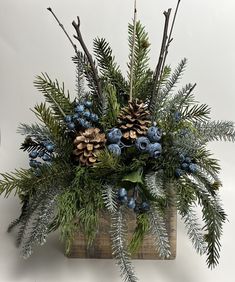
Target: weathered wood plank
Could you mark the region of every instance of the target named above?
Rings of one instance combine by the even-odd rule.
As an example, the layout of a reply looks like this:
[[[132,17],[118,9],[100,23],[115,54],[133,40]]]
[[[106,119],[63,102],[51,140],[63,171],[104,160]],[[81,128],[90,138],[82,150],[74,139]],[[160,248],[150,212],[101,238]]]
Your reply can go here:
[[[108,259],[112,258],[112,253],[110,237],[109,231],[110,229],[110,221],[109,216],[105,214],[101,216],[100,223],[100,227],[93,245],[88,248],[83,234],[79,232],[76,234],[69,254],[68,255],[69,258],[93,258]],[[168,231],[171,249],[171,255],[168,259],[173,259],[176,257],[177,221],[177,213],[175,207],[171,207],[167,209],[166,218],[166,223]],[[134,259],[138,259],[155,260],[160,259],[154,248],[153,238],[151,235],[147,235],[144,240],[143,244],[139,250],[136,254],[131,257]],[[128,239],[130,240],[133,231],[136,225],[134,216],[130,214],[128,220]]]

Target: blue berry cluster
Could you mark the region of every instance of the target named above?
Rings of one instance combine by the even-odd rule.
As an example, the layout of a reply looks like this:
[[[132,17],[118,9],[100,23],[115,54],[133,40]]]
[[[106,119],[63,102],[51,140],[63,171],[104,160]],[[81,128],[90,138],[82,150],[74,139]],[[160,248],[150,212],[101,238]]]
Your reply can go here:
[[[128,208],[133,210],[137,213],[145,212],[149,211],[150,207],[149,203],[148,203],[144,201],[141,203],[137,203],[135,194],[135,190],[132,197],[128,197],[128,193],[126,189],[124,188],[120,188],[118,191],[118,199],[121,205],[127,205]]]
[[[135,145],[138,150],[139,151],[143,153],[149,153],[150,157],[154,158],[158,158],[160,155],[162,151],[162,147],[160,143],[162,135],[162,133],[160,129],[156,126],[155,125],[151,127],[150,127],[147,132],[147,137],[140,137],[136,139]]]
[[[184,154],[180,154],[180,168],[177,168],[175,173],[177,178],[178,177],[182,176],[185,172],[191,173],[195,173],[197,170],[197,166],[195,162],[188,156]]]
[[[77,129],[75,128],[79,127],[88,128],[93,127],[93,124],[96,124],[99,120],[97,114],[93,113],[91,109],[93,104],[92,105],[92,101],[86,100],[82,103],[75,103],[74,114],[72,115],[66,115],[64,119],[68,129],[72,131]]]
[[[108,133],[107,135],[107,139],[110,144],[108,146],[108,150],[113,154],[117,156],[120,156],[121,154],[121,143],[122,133],[120,129],[116,128],[112,128]]]
[[[36,159],[39,158],[47,164],[50,164],[52,160],[53,154],[55,147],[55,145],[50,141],[44,141],[39,145],[41,145],[41,149],[37,150],[32,150],[29,154],[29,159],[30,157],[29,163],[30,167],[36,170],[35,171],[36,176],[40,176],[40,167],[44,164],[40,161]]]

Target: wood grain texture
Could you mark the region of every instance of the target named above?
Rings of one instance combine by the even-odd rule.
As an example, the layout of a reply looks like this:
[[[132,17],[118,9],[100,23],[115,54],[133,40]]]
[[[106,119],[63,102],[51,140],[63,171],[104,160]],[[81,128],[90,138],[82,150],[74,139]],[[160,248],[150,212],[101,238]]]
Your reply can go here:
[[[70,258],[83,258],[108,259],[112,258],[112,253],[110,235],[110,217],[106,214],[102,214],[100,218],[100,227],[97,233],[96,238],[93,245],[88,248],[83,234],[79,232],[76,234],[70,252],[67,256]],[[175,259],[176,255],[177,223],[177,213],[175,207],[169,207],[166,213],[166,223],[170,242],[171,250],[171,255],[169,258],[170,260]],[[139,259],[154,260],[161,259],[155,250],[154,243],[154,238],[150,235],[146,235],[142,245],[139,250],[136,254],[131,257],[134,259]],[[136,225],[134,213],[130,213],[128,216],[128,239],[130,240],[131,237]]]

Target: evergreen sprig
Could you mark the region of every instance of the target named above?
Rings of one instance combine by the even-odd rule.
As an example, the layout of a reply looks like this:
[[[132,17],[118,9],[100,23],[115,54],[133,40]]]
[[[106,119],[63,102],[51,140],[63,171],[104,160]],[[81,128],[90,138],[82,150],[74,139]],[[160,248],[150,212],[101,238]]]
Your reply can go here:
[[[107,82],[111,84],[116,88],[118,93],[122,91],[126,91],[127,89],[127,83],[121,73],[120,68],[115,61],[115,57],[113,56],[113,52],[108,42],[103,38],[97,38],[95,39],[94,40],[94,51],[96,58],[98,62],[99,69],[103,77]]]
[[[131,61],[132,48],[134,43],[134,53],[133,76],[133,97],[141,97],[142,93],[139,91],[143,88],[143,84],[145,84],[148,79],[149,75],[148,68],[149,56],[148,56],[150,49],[149,50],[150,45],[147,32],[145,31],[145,27],[143,26],[142,25],[140,21],[137,21],[136,26],[136,30],[134,42],[133,43],[134,24],[129,24],[128,28],[129,36],[129,43],[130,53],[129,58]],[[130,78],[131,67],[131,63],[128,64],[129,70],[128,75]]]
[[[42,92],[45,98],[46,102],[48,102],[49,103],[54,114],[56,118],[63,120],[65,116],[66,115],[70,114],[73,110],[73,105],[70,100],[70,98],[69,91],[66,95],[65,92],[64,84],[63,83],[61,87],[57,79],[54,83],[50,78],[49,75],[45,73],[46,74],[42,73],[41,76],[37,76],[34,82],[35,87],[41,92]]]

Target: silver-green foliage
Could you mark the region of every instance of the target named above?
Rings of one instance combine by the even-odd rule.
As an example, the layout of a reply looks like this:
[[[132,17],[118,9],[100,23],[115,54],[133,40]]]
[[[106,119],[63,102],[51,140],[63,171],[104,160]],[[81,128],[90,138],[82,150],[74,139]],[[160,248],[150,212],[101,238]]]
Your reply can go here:
[[[111,214],[111,236],[113,255],[117,262],[117,264],[120,268],[121,274],[123,281],[128,282],[134,282],[138,281],[137,277],[135,275],[134,268],[132,264],[130,259],[130,255],[127,249],[126,232],[127,232],[126,227],[126,221],[123,214],[122,208],[119,208],[118,211]]]

